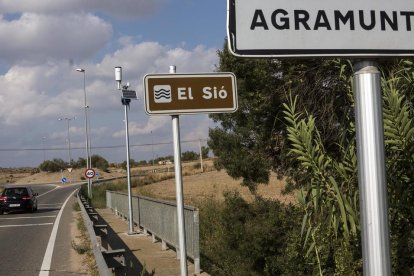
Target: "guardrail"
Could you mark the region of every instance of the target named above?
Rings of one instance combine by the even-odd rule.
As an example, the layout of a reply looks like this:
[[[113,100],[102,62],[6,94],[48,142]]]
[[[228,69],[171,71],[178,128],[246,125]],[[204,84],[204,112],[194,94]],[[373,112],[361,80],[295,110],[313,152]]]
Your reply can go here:
[[[167,244],[177,250],[179,246],[177,220],[177,208],[175,203],[141,196],[132,196],[133,220],[136,225],[143,229],[145,233],[149,232],[152,234],[153,240],[160,239],[162,243],[162,249],[167,250]],[[187,255],[194,263],[195,274],[200,274],[200,259],[199,236],[199,213],[198,209],[190,206],[184,206],[185,230],[186,239]],[[128,217],[128,194],[117,192],[106,190],[106,203],[107,207],[112,209],[116,214],[126,218]]]
[[[98,215],[91,206],[90,207],[87,201],[80,193],[78,190],[77,200],[80,207],[83,220],[88,232],[91,244],[91,247],[95,257],[96,263],[100,276],[112,276],[113,274],[112,269],[122,268],[125,267],[125,249],[111,250],[103,248],[101,245],[100,239],[101,235],[107,234],[107,225],[101,225],[97,224],[98,219]],[[96,232],[101,234],[97,236]]]

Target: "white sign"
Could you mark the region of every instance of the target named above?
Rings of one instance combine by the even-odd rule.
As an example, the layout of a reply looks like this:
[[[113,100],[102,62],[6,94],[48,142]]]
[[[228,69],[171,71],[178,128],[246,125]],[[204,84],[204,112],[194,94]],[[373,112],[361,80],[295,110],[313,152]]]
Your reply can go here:
[[[230,49],[234,54],[243,56],[286,57],[341,56],[368,57],[373,56],[414,56],[414,0],[408,0],[313,0],[263,0],[259,1],[245,0],[228,0],[228,36]]]
[[[85,175],[87,179],[88,178],[90,179],[94,177],[95,175],[95,171],[92,169],[88,169],[85,171]]]

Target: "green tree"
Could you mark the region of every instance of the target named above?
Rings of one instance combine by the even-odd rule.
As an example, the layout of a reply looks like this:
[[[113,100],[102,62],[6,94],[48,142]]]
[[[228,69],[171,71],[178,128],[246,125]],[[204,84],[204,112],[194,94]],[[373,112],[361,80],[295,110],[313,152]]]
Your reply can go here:
[[[209,151],[210,151],[209,147],[202,146],[201,149],[202,158],[204,159],[208,158]]]
[[[302,228],[303,242],[307,257],[315,266],[315,273],[349,275],[361,273],[361,259],[359,235],[359,216],[354,119],[354,107],[351,77],[353,72],[350,61],[340,59],[294,60],[260,59],[239,58],[230,54],[226,46],[218,53],[220,60],[218,71],[234,72],[237,77],[239,100],[239,110],[231,114],[215,114],[210,116],[219,126],[210,130],[209,146],[218,158],[216,165],[219,169],[224,168],[234,178],[243,177],[243,184],[254,193],[259,183],[268,183],[270,170],[281,176],[288,176],[292,188],[297,188],[300,192],[299,200],[304,214]],[[383,60],[379,66],[383,74],[382,83],[384,94],[384,119],[387,179],[389,193],[393,270],[396,275],[413,272],[414,232],[413,220],[414,212],[413,128],[414,70],[412,61]]]
[[[107,160],[101,156],[99,155],[92,155],[91,158],[91,166],[95,167],[103,171],[108,172],[109,164]]]
[[[39,165],[39,169],[42,171],[49,172],[58,172],[67,168],[68,164],[64,161],[61,159],[56,159],[56,158],[52,160],[46,160]]]
[[[196,160],[200,157],[199,156],[196,152],[192,151],[187,151],[183,152],[181,157],[182,161],[191,161]]]
[[[218,71],[235,73],[237,80],[239,107],[237,112],[230,114],[214,114],[210,116],[219,126],[209,131],[210,140],[208,144],[215,156],[219,157],[216,164],[218,168],[225,168],[230,175],[235,178],[242,177],[244,185],[254,192],[258,184],[268,182],[270,169],[281,176],[292,175],[296,174],[294,167],[286,158],[288,151],[287,146],[286,128],[282,117],[283,103],[287,101],[289,91],[294,95],[302,95],[298,99],[297,107],[300,112],[307,111],[318,119],[315,123],[320,132],[321,140],[328,152],[339,152],[337,143],[340,134],[338,128],[345,114],[349,113],[349,106],[346,92],[349,85],[348,79],[340,77],[340,69],[349,71],[349,67],[343,66],[347,62],[338,60],[287,60],[240,58],[232,55],[225,45],[222,51],[218,52],[220,60]],[[253,163],[256,169],[250,168]]]

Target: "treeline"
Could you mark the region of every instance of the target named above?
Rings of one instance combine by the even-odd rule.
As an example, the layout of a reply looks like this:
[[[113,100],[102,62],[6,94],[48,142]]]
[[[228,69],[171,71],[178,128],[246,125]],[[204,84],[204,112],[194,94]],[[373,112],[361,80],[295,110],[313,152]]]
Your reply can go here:
[[[75,169],[82,168],[86,168],[86,159],[80,157],[77,161],[72,160],[70,163],[58,158],[43,161],[39,166],[39,170],[47,172],[59,172],[66,169],[70,167]],[[126,169],[126,161],[119,163],[110,163],[103,157],[99,155],[92,155],[91,158],[92,167],[97,168],[103,171],[108,172],[109,167],[114,167]],[[159,161],[163,161],[168,160],[172,162],[174,160],[173,156],[169,156],[159,157],[153,160],[145,161],[147,160],[135,161],[134,159],[130,159],[130,167],[134,167],[150,165],[154,164],[157,165]],[[200,158],[199,154],[193,151],[186,151],[182,153],[182,161],[194,161]],[[202,147],[202,152],[203,158],[208,158],[209,148],[207,147]]]
[[[82,158],[78,158],[78,160],[77,161],[67,162],[61,159],[55,158],[55,159],[43,161],[39,166],[40,171],[51,172],[59,172],[66,169],[70,167],[74,169],[82,168],[86,168],[86,163],[87,165],[86,159]],[[97,168],[103,171],[108,172],[109,164],[107,160],[101,156],[99,155],[92,155],[91,158],[92,167]]]

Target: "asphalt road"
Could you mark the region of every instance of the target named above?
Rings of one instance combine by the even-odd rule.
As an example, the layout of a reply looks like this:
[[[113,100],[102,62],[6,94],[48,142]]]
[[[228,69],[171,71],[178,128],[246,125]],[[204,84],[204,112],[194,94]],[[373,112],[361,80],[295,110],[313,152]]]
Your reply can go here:
[[[72,237],[70,235],[70,223],[72,219],[73,204],[76,200],[74,192],[80,185],[70,185],[64,186],[35,184],[37,185],[31,185],[33,190],[39,194],[38,199],[38,211],[34,213],[27,213],[19,212],[0,215],[0,275],[66,275],[73,275],[68,269],[68,256],[70,249]]]

